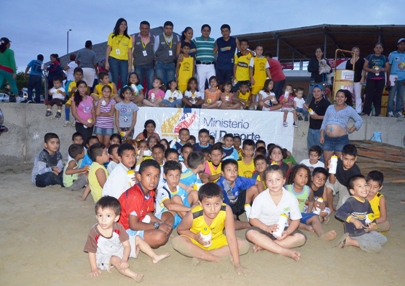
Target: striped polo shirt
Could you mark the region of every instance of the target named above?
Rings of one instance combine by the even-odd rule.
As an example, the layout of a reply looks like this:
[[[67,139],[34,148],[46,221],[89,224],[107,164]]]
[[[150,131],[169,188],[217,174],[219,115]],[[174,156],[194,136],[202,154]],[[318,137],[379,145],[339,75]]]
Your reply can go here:
[[[196,46],[196,61],[203,62],[214,62],[214,56],[213,52],[215,45],[215,39],[213,38],[204,39],[203,37],[197,37],[193,40]]]

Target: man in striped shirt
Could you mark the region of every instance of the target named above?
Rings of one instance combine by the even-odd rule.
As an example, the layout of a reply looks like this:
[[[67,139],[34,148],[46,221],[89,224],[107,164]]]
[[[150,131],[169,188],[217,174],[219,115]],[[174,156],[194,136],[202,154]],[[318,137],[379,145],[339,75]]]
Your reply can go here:
[[[214,57],[215,39],[209,37],[211,31],[211,27],[207,24],[204,24],[201,29],[202,37],[197,37],[193,40],[196,46],[196,67],[198,79],[199,87],[199,91],[202,92],[205,90],[205,84],[207,79],[208,81],[211,76],[215,76]]]

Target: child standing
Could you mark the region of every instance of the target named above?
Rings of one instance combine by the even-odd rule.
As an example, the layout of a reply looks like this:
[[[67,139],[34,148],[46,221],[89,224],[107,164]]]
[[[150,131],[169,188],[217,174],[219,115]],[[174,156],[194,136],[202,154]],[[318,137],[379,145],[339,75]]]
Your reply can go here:
[[[167,87],[166,92],[164,98],[162,102],[162,106],[171,107],[175,107],[180,108],[182,103],[182,95],[181,91],[177,89],[177,84],[175,80],[172,80],[167,83]]]
[[[383,233],[383,234],[389,231],[390,227],[390,223],[387,219],[387,215],[386,200],[384,195],[380,191],[382,190],[383,186],[384,177],[382,172],[375,170],[369,172],[366,178],[368,188],[369,188],[367,199],[369,201],[374,214],[374,217],[376,221],[376,231]]]
[[[69,125],[70,117],[70,109],[72,102],[72,101],[74,94],[77,90],[77,84],[83,77],[83,71],[81,68],[77,67],[74,70],[74,81],[70,81],[68,86],[67,89],[67,94],[65,99],[67,100],[65,104],[65,122],[64,127],[66,127]],[[75,122],[73,120],[72,124],[73,128],[75,126]]]
[[[225,82],[222,88],[222,92],[220,98],[220,99],[222,103],[220,107],[222,109],[231,109],[235,110],[240,109],[241,103],[237,102],[236,100],[234,101],[233,97],[232,88],[232,84],[229,82]]]
[[[256,103],[256,97],[263,87],[267,77],[268,78],[271,79],[270,68],[269,64],[267,60],[263,55],[263,46],[258,45],[255,50],[256,56],[251,58],[249,66],[250,76],[250,80],[252,87],[252,92],[251,102]]]
[[[176,237],[172,240],[172,245],[174,249],[185,256],[213,262],[217,262],[221,261],[221,257],[231,255],[235,270],[238,274],[242,274],[246,275],[251,273],[241,265],[239,255],[243,255],[247,253],[249,249],[249,245],[245,240],[241,240],[236,237],[232,211],[230,207],[223,203],[223,198],[221,190],[218,186],[212,183],[208,183],[202,186],[198,193],[199,205],[193,208],[183,219],[178,228],[178,233],[181,235]],[[204,239],[202,235],[206,231],[211,234],[211,239]],[[226,228],[226,235],[223,233]]]
[[[88,184],[87,175],[88,168],[84,167],[85,168],[80,168],[81,161],[85,154],[83,146],[78,144],[73,144],[69,147],[68,151],[70,158],[67,163],[64,169],[63,176],[63,184],[66,189],[73,191],[81,189]]]
[[[315,168],[320,167],[324,168],[324,163],[320,161],[323,151],[321,147],[317,145],[313,146],[311,146],[308,153],[309,153],[309,159],[305,159],[300,162],[300,164],[302,164],[306,166],[310,169],[311,173]]]
[[[294,119],[294,121],[293,126],[297,128],[298,127],[297,122],[297,113],[295,109],[294,110],[294,105],[293,86],[289,84],[287,84],[285,89],[285,93],[279,98],[279,102],[282,103],[282,111],[284,112],[283,121],[283,126],[286,127],[288,126],[287,120],[286,122],[288,112],[289,112],[293,113]]]
[[[72,103],[72,114],[76,121],[75,124],[76,131],[82,134],[84,142],[87,142],[90,137],[92,136],[93,132],[93,127],[95,123],[95,112],[93,104],[93,100],[87,93],[87,85],[85,81],[81,80],[76,83],[77,85],[77,89],[74,95]]]
[[[274,92],[273,91],[274,85],[274,81],[271,79],[266,79],[265,83],[264,84],[264,89],[259,92],[258,104],[262,111],[272,111],[276,110],[275,106],[279,104],[277,100]]]
[[[155,78],[152,85],[154,89],[149,90],[148,93],[148,99],[144,99],[142,103],[146,106],[153,107],[159,107],[161,104],[165,95],[164,90],[164,85],[163,80],[159,78]]]
[[[302,121],[303,120],[302,115],[304,115],[305,119],[305,121],[308,121],[308,111],[304,108],[305,100],[303,97],[303,92],[304,92],[302,88],[298,87],[295,92],[294,103],[294,107],[296,111],[298,118],[298,120]]]
[[[373,213],[371,206],[367,198],[369,190],[365,179],[363,175],[359,174],[351,177],[348,181],[348,185],[351,195],[336,212],[336,217],[344,222],[345,233],[342,237],[337,245],[339,248],[343,248],[347,246],[352,246],[359,247],[364,251],[371,253],[375,253],[380,251],[383,245],[387,242],[387,238],[383,235],[375,231],[376,229],[376,225],[375,221],[368,224],[365,222],[368,215]]]
[[[291,248],[299,247],[305,244],[307,238],[298,229],[301,217],[297,199],[293,195],[283,188],[285,181],[284,173],[280,166],[274,165],[266,169],[265,174],[266,183],[269,188],[259,194],[253,204],[250,218],[250,222],[253,227],[248,229],[246,233],[246,239],[254,244],[253,249],[255,253],[263,249],[278,254],[291,258],[298,262],[300,258],[300,252],[291,250]],[[278,226],[279,217],[285,213],[291,220],[288,225],[283,226]],[[280,227],[284,229],[280,237],[272,234],[277,231]]]
[[[133,101],[136,105],[140,106],[143,105],[144,95],[143,87],[141,83],[140,82],[138,74],[134,72],[131,72],[129,75],[128,79],[128,83],[127,85],[131,87],[133,91],[133,97],[134,95]]]
[[[335,239],[336,235],[336,231],[332,230],[326,233],[323,229],[321,223],[319,216],[312,212],[314,204],[314,195],[311,189],[307,186],[310,176],[310,172],[309,168],[304,165],[297,165],[293,167],[293,168],[288,181],[289,185],[286,186],[287,191],[291,193],[297,198],[302,218],[300,220],[300,224],[299,228],[305,229],[309,231],[314,232],[322,239],[328,241]],[[308,200],[308,207],[305,213],[305,204]]]
[[[45,187],[51,185],[63,185],[62,172],[63,168],[62,156],[59,150],[60,145],[60,141],[58,135],[54,133],[46,133],[44,137],[44,148],[35,158],[34,162],[34,166],[32,172],[31,180],[34,185],[38,187]]]
[[[47,106],[46,117],[48,117],[52,115],[52,106],[56,104],[58,109],[56,114],[55,117],[59,119],[61,116],[62,106],[66,95],[65,90],[62,86],[62,80],[59,76],[55,76],[53,80],[53,87],[48,90],[48,95],[52,96],[52,100],[48,101]]]
[[[201,94],[197,89],[198,84],[196,78],[192,77],[193,78],[190,78],[187,85],[187,89],[185,92],[182,100],[184,105],[193,108],[201,108],[202,104],[204,104],[204,99]]]
[[[109,85],[105,85],[102,89],[102,98],[95,102],[96,112],[95,110],[96,118],[96,122],[95,126],[94,133],[97,137],[99,141],[108,147],[110,143],[110,137],[114,132],[114,126],[113,121],[115,109],[115,104],[116,104],[115,100],[111,99],[112,90]]]
[[[191,48],[190,43],[186,42],[182,42],[181,45],[181,55],[178,57],[176,67],[176,76],[178,83],[179,90],[183,93],[183,95],[186,90],[189,79],[192,78],[195,73],[194,64],[194,59],[193,57],[189,55],[190,49]]]
[[[100,199],[96,204],[95,208],[96,218],[98,223],[90,230],[84,249],[88,254],[91,270],[88,276],[97,276],[101,274],[101,270],[106,270],[110,273],[110,265],[114,266],[120,273],[135,280],[136,282],[140,282],[143,278],[143,274],[138,274],[129,269],[128,259],[131,251],[131,247],[129,241],[129,237],[122,225],[118,223],[121,212],[120,204],[116,198],[106,196]]]
[[[234,57],[234,68],[233,72],[234,86],[234,90],[235,92],[239,90],[242,83],[244,83],[248,85],[250,84],[250,75],[249,66],[252,56],[250,52],[248,50],[249,45],[248,40],[244,39],[240,40],[240,50]]]
[[[133,95],[133,91],[130,87],[126,86],[121,89],[120,96],[122,101],[116,104],[115,107],[116,112],[115,115],[115,124],[123,140],[128,139],[133,139],[134,128],[137,120],[137,112],[139,108],[136,104],[131,101]]]
[[[221,91],[217,88],[218,84],[217,79],[215,76],[211,76],[209,80],[209,82],[210,88],[205,90],[204,97],[204,102],[205,102],[202,106],[202,108],[213,109],[220,108],[222,102],[220,100]]]
[[[237,161],[238,163],[238,176],[244,177],[247,178],[252,178],[253,172],[255,171],[255,167],[253,157],[254,155],[255,145],[254,141],[250,139],[247,139],[243,141],[243,155],[242,159]]]

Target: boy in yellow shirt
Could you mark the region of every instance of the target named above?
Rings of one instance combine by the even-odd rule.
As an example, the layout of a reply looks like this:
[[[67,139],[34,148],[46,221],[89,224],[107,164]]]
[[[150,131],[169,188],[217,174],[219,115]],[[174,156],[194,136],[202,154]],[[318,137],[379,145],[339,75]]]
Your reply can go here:
[[[242,159],[241,159],[237,161],[238,165],[238,175],[242,177],[248,178],[252,178],[253,172],[255,171],[255,167],[253,157],[254,155],[255,145],[254,141],[250,139],[247,139],[243,141],[243,148],[242,146],[243,154]]]
[[[234,87],[233,91],[238,91],[241,83],[245,83],[249,85],[250,83],[250,74],[249,67],[250,61],[252,57],[251,53],[248,51],[249,43],[248,45],[248,40],[244,39],[243,39],[241,40],[240,41],[240,52],[237,53],[234,58],[234,72],[233,77],[234,83]]]
[[[190,44],[186,42],[182,42],[181,45],[181,55],[178,57],[176,67],[176,76],[178,85],[178,89],[184,94],[188,87],[187,86],[189,79],[193,77],[195,72],[194,67],[194,58],[189,55],[190,50],[191,48]]]
[[[264,88],[264,84],[266,79],[267,78],[271,79],[270,68],[269,64],[267,60],[263,55],[263,46],[258,45],[255,50],[256,56],[251,58],[249,66],[250,76],[250,81],[252,86],[251,95],[251,102],[256,103],[256,95]]]
[[[98,76],[100,81],[95,87],[94,91],[91,95],[94,101],[98,101],[102,96],[102,88],[106,85],[110,86],[112,91],[111,95],[111,99],[112,98],[117,102],[121,101],[121,100],[118,95],[116,85],[112,82],[110,82],[110,80],[109,76],[107,72],[100,72]]]

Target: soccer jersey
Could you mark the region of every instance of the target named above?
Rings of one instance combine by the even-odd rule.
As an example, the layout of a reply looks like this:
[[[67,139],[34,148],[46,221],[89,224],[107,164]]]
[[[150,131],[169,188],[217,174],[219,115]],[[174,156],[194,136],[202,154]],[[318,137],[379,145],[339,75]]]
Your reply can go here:
[[[255,169],[254,162],[253,158],[249,164],[246,164],[245,162],[242,157],[242,159],[237,161],[238,165],[238,175],[242,177],[248,178],[252,178],[253,173]]]
[[[183,55],[183,59],[180,63],[178,81],[178,85],[187,85],[189,79],[194,76],[193,75],[194,59],[194,58],[190,56],[188,57],[184,57]]]
[[[201,150],[206,149],[211,150],[211,145],[209,143],[205,146],[201,146],[200,143],[195,143],[193,146],[193,151],[203,151]]]
[[[105,167],[96,162],[93,162],[89,170],[88,179],[90,187],[92,197],[93,197],[95,204],[102,196],[103,189],[99,183],[96,175],[96,171],[101,168],[104,172],[107,179],[108,177],[108,173]]]
[[[95,91],[96,95],[100,98],[102,97],[102,89],[105,85],[101,83],[100,83],[95,86]],[[113,94],[113,83],[109,83],[108,86],[110,86],[111,90],[111,97]]]
[[[220,186],[223,191],[224,201],[227,205],[235,204],[238,199],[239,194],[243,191],[255,185],[257,180],[245,178],[238,176],[235,180],[233,186],[231,186],[227,180],[223,177],[220,178],[216,183],[216,184]]]
[[[210,161],[205,163],[205,173],[209,174],[213,176],[223,173],[222,172],[221,168],[222,170],[221,163],[222,165],[221,161],[218,166],[216,166],[211,162]],[[214,182],[214,183],[218,181],[220,179],[218,178],[212,182]]]
[[[369,202],[374,213],[375,220],[376,219],[377,219],[381,216],[380,211],[380,202],[381,198],[385,195],[381,194],[383,193],[377,192],[373,199],[369,201]]]
[[[255,81],[254,85],[252,86],[253,94],[256,94],[263,88],[265,80],[266,80],[267,76],[266,70],[270,67],[266,58],[264,57],[255,57],[250,59],[250,67],[254,68],[253,69],[253,77]]]
[[[224,147],[222,147],[223,152],[223,156],[224,155],[222,160],[231,159],[238,160],[239,158],[239,157],[238,153],[234,147],[228,147],[230,148]]]
[[[168,210],[164,205],[164,201],[169,200],[175,195],[179,196],[182,200],[184,205],[188,206],[188,202],[187,197],[188,199],[188,194],[185,190],[178,186],[176,187],[176,191],[172,192],[167,184],[165,183],[158,191],[156,195],[155,212],[157,214],[158,214],[169,211]]]
[[[248,103],[250,96],[250,91],[247,91],[244,95],[241,91],[240,93],[239,91],[238,98],[245,102],[247,107],[249,106],[249,103]]]
[[[202,183],[198,175],[193,173],[191,169],[189,167],[186,171],[181,174],[180,182],[187,186],[191,186],[197,183]]]
[[[237,66],[235,74],[235,79],[238,81],[249,81],[250,79],[250,75],[249,66],[252,56],[248,51],[248,53],[244,55],[240,52],[235,55],[234,60],[234,64]]]

